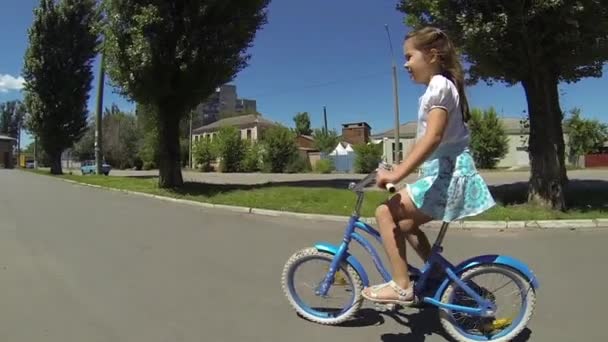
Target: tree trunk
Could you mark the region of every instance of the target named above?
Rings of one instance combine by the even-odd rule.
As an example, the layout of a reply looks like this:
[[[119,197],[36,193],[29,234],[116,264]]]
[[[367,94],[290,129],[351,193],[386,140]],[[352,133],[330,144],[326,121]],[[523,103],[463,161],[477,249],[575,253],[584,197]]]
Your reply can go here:
[[[168,188],[179,187],[183,185],[183,181],[180,164],[179,115],[174,113],[175,108],[169,108],[162,106],[159,110],[159,147],[159,188]]]
[[[564,152],[564,143],[562,125],[562,113],[559,102],[558,87],[558,76],[540,68],[533,70],[528,79],[522,81],[527,99],[530,123],[529,152],[531,171],[528,193],[528,201],[546,207],[562,211],[566,209],[563,189],[567,182]]]
[[[51,164],[51,168],[50,173],[54,175],[59,175],[63,174],[62,172],[61,155],[61,151],[57,151],[59,152],[54,152],[50,154]]]

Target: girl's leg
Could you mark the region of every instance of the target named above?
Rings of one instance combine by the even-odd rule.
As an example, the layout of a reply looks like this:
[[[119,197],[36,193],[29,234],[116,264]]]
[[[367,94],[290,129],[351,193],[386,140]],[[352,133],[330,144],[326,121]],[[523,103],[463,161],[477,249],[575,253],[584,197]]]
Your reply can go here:
[[[430,256],[431,252],[431,246],[429,241],[425,233],[416,226],[409,231],[405,233],[405,238],[413,248],[421,259],[426,262]]]
[[[391,266],[391,272],[393,279],[392,284],[383,284],[377,287],[364,289],[363,294],[365,298],[378,301],[389,300],[396,300],[400,298],[406,301],[414,299],[410,290],[410,284],[407,266],[405,236],[405,232],[411,232],[415,238],[417,242],[421,242],[424,250],[424,243],[412,229],[431,220],[431,218],[419,211],[412,202],[405,189],[403,189],[384,204],[378,207],[376,211],[376,217],[383,244]]]

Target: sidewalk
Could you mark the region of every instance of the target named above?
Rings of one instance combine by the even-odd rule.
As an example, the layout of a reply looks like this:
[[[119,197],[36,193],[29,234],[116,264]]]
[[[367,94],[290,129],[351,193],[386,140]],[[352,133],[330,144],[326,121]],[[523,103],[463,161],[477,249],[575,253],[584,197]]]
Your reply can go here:
[[[571,229],[569,230],[596,228],[594,229],[608,228],[608,218],[603,218],[599,219],[569,220],[541,220],[519,221],[485,221],[467,220],[455,221],[450,224],[450,229],[489,229],[502,230],[525,229]],[[259,215],[281,217],[291,217],[305,219],[340,222],[346,224],[349,218],[348,216],[327,215],[290,212],[264,209],[249,207],[244,207],[207,203],[149,194],[140,192],[98,186],[60,178],[63,181],[79,185],[126,193],[130,195],[142,196],[177,203],[192,205],[201,207],[218,209],[241,213]],[[442,222],[438,221],[428,222],[424,227],[436,229],[440,227]],[[375,218],[368,218],[361,218],[362,221],[373,226],[376,225]]]

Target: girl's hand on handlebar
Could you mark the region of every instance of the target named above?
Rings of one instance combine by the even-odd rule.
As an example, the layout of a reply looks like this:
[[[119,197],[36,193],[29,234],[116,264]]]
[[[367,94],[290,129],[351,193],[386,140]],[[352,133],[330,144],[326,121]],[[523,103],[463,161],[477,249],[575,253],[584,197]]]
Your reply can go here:
[[[382,168],[377,169],[376,181],[376,185],[380,188],[384,190],[386,190],[386,184],[390,183],[394,184],[397,183],[394,176],[394,172],[393,171],[389,171]]]

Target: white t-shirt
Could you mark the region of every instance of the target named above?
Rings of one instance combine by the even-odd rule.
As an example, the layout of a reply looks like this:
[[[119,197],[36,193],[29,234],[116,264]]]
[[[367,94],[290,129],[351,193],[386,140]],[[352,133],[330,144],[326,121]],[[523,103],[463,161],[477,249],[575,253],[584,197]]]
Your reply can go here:
[[[428,115],[431,109],[438,107],[447,110],[448,114],[448,119],[443,138],[437,150],[444,147],[457,147],[464,148],[468,147],[470,139],[469,130],[463,120],[462,113],[460,108],[459,95],[455,84],[443,75],[434,75],[431,79],[425,92],[419,99],[419,105],[417,131],[417,140],[423,137],[426,131]]]

